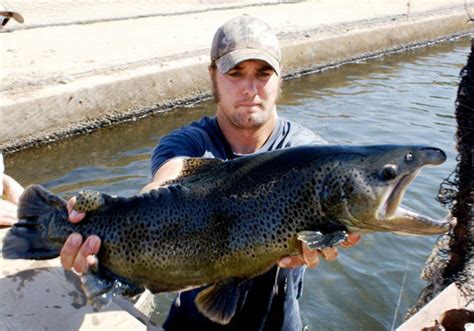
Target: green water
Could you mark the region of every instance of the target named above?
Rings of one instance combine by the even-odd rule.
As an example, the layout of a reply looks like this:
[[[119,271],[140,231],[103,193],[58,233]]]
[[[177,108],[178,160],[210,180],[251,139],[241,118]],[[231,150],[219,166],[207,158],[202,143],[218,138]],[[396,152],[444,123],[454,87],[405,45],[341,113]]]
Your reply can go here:
[[[447,151],[448,161],[440,167],[424,169],[404,197],[404,205],[435,218],[443,218],[447,211],[434,200],[438,187],[442,179],[448,176],[455,166],[454,135],[455,130],[454,105],[460,70],[466,61],[470,45],[469,39],[462,39],[347,65],[294,80],[284,82],[282,95],[278,108],[281,115],[301,123],[320,134],[327,140],[334,143],[355,144],[402,143],[431,144]],[[322,262],[319,267],[306,273],[304,293],[301,303],[303,319],[311,330],[386,330],[401,323],[403,314],[415,301],[424,283],[419,277],[422,266],[435,241],[436,237],[403,237],[390,234],[371,234],[365,236],[357,247],[341,251],[336,262]],[[63,142],[19,152],[6,158],[6,170],[23,184],[38,183],[67,198],[82,189],[91,189],[125,196],[137,193],[150,179],[150,153],[162,135],[204,115],[214,114],[213,102],[208,101],[194,106],[152,116],[140,121],[98,131],[86,136],[76,137]],[[168,294],[158,297],[156,318],[162,322],[173,296]]]

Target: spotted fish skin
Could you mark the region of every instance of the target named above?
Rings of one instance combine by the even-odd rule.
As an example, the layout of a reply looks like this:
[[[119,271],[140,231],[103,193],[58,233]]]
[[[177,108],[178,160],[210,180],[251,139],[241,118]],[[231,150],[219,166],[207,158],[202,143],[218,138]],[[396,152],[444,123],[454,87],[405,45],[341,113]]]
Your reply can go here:
[[[66,238],[74,231],[86,236],[96,233],[102,240],[101,251],[97,254],[100,268],[139,288],[149,288],[152,292],[177,291],[198,286],[251,278],[268,270],[283,256],[299,254],[301,242],[306,240],[306,234],[317,233],[316,238],[352,231],[388,231],[417,234],[432,234],[446,232],[447,226],[411,212],[400,211],[396,208],[407,186],[423,166],[440,164],[447,158],[442,151],[433,147],[384,145],[366,146],[316,146],[310,145],[251,155],[227,162],[211,159],[186,159],[182,176],[161,188],[142,195],[125,198],[94,192],[83,192],[78,195],[76,209],[87,212],[85,220],[75,225],[68,221],[65,201],[37,186],[28,187],[20,200],[19,215],[21,221],[11,229],[4,242],[3,255],[8,258],[49,258],[57,256]],[[42,246],[25,250],[25,240],[30,241],[35,232],[41,232]],[[219,317],[215,319],[222,324],[228,323],[228,317]],[[313,248],[324,247],[313,242]]]

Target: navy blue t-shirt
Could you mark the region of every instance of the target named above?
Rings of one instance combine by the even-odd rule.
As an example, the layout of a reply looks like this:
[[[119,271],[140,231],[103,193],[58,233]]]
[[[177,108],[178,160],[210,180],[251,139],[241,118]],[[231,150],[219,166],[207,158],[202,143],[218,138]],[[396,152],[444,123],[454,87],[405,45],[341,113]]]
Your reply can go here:
[[[274,291],[275,279],[277,275],[277,266],[267,272],[254,278],[248,282],[248,291],[244,303],[228,325],[223,326],[211,321],[199,313],[194,303],[194,298],[202,289],[195,289],[181,293],[179,306],[175,301],[163,326],[168,331],[182,330],[213,331],[235,331],[239,330],[250,331],[302,330],[303,326],[300,315],[298,300],[301,295],[303,283],[304,268],[290,269],[280,269],[278,273],[278,291]],[[219,128],[215,117],[204,117],[198,121],[174,131],[162,138],[153,153],[151,161],[152,165],[152,176],[167,161],[174,157],[208,157],[229,160],[240,156],[234,154]],[[323,139],[309,130],[294,122],[279,117],[274,130],[269,138],[256,153],[306,144],[326,144]]]

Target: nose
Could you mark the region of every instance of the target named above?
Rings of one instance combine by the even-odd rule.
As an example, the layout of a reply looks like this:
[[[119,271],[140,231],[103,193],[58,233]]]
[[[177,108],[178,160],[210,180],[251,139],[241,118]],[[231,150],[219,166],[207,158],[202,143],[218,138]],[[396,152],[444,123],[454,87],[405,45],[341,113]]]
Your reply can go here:
[[[255,78],[253,77],[249,77],[243,80],[243,93],[244,95],[253,97],[254,96],[257,94],[257,83]]]
[[[442,164],[446,159],[447,157],[444,151],[438,148],[432,147],[426,147],[421,149],[424,155],[424,158],[425,164],[436,165]]]

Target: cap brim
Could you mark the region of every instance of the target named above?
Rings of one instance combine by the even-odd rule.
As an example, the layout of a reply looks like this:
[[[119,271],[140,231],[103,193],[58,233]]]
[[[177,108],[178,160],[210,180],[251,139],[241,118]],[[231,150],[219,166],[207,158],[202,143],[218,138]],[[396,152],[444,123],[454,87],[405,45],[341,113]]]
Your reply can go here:
[[[224,74],[226,73],[240,63],[247,60],[260,60],[265,62],[269,64],[274,70],[279,77],[281,73],[279,62],[275,57],[264,51],[257,49],[239,49],[226,54],[216,60],[216,64],[219,71]]]

